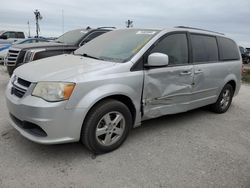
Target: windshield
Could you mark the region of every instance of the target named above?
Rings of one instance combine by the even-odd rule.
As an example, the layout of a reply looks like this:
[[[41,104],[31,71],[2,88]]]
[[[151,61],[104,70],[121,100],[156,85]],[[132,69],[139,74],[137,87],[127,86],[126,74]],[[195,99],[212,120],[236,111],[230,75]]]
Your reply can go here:
[[[149,40],[159,32],[160,31],[154,30],[149,30],[129,29],[124,29],[122,30],[118,30],[109,32],[100,36],[86,44],[74,52],[74,54],[92,57],[99,59],[116,62],[124,62],[132,58]]]
[[[0,31],[0,35],[4,33],[6,31]]]
[[[54,41],[56,42],[69,44],[74,45],[87,33],[89,32],[87,30],[79,29],[77,30],[73,30],[65,33],[57,39]]]
[[[21,39],[16,41],[12,44],[21,44],[26,41],[28,40],[25,39]]]

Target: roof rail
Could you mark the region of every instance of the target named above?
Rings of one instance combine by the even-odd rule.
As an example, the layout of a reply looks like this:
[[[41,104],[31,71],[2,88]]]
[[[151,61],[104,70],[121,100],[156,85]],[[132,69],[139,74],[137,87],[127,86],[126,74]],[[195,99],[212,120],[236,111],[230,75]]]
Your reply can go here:
[[[196,30],[205,31],[218,34],[222,35],[226,35],[223,33],[217,32],[215,31],[207,30],[199,28],[190,27],[186,26],[177,26],[174,28],[179,28],[188,29],[192,29]]]
[[[116,29],[116,27],[99,27],[96,29],[107,29],[105,28],[110,29]]]

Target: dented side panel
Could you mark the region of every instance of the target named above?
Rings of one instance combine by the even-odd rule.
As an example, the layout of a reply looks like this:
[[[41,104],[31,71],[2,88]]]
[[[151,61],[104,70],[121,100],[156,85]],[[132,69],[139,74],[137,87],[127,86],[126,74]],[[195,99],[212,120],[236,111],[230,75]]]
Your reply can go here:
[[[168,67],[145,70],[144,82],[143,103],[144,115],[143,120],[158,117],[163,115],[186,111],[186,105],[191,99],[192,86],[193,80],[193,65],[188,65],[186,66]]]

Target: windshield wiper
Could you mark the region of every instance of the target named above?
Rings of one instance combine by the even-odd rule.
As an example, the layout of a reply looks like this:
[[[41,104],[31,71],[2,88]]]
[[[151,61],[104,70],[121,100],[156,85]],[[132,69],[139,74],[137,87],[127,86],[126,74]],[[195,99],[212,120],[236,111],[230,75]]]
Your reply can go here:
[[[82,55],[82,56],[90,58],[99,60],[103,60],[103,59],[92,56],[85,53],[83,54]]]
[[[59,41],[55,40],[56,43],[65,43],[60,41]]]

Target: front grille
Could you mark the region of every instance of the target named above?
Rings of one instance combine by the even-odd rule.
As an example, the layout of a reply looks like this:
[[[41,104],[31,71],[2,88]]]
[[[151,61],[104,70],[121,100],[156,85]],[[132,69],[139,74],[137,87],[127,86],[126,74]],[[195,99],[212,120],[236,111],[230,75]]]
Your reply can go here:
[[[30,85],[32,83],[21,78],[18,78],[17,81],[17,83],[28,88]]]
[[[12,82],[11,94],[17,96],[15,97],[21,98],[23,97],[31,84],[32,83],[21,78],[14,78]]]
[[[6,64],[8,66],[15,66],[17,62],[18,57],[20,52],[20,49],[17,49],[11,48],[8,53],[7,55],[7,59]]]
[[[39,126],[33,123],[27,121],[23,121],[14,116],[15,115],[10,114],[10,116],[12,120],[18,127],[35,136],[42,137],[46,137],[47,135],[47,133]]]
[[[24,95],[26,91],[24,90],[20,90],[22,89],[15,87],[17,86],[13,86],[11,89],[11,94],[13,94],[19,98],[22,98]]]

